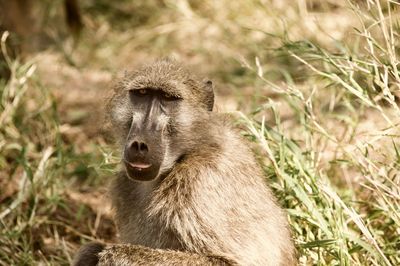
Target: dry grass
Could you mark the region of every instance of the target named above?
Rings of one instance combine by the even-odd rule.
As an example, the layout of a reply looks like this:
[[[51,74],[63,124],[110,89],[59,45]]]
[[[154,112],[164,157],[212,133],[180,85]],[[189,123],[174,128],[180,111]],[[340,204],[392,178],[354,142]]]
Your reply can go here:
[[[110,80],[119,71],[161,56],[172,55],[188,64],[192,68],[216,81],[219,111],[238,111],[238,121],[248,128],[242,133],[257,144],[257,153],[269,183],[288,213],[302,265],[400,265],[400,231],[399,122],[400,112],[398,104],[400,80],[398,64],[399,42],[399,5],[393,1],[309,1],[305,0],[291,1],[258,0],[242,1],[150,1],[143,4],[134,4],[129,1],[109,2],[104,0],[83,2],[85,29],[79,46],[73,49],[71,43],[62,39],[53,24],[44,25],[59,46],[35,55],[28,60],[8,60],[12,78],[0,83],[0,265],[68,264],[74,251],[82,242],[96,238],[113,241],[115,232],[109,211],[102,206],[107,202],[105,185],[115,169],[118,156],[99,129],[102,95],[107,94]],[[57,18],[57,4],[50,4],[49,21]]]

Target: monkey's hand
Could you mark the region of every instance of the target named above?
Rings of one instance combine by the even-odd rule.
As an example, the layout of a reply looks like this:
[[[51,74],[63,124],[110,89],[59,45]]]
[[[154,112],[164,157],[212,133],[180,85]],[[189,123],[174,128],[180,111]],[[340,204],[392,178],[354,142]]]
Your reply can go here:
[[[99,254],[99,261],[98,265],[102,266],[121,265],[127,266],[129,265],[136,266],[143,265],[150,266],[161,265],[165,266],[174,265],[236,265],[236,263],[229,259],[222,256],[205,255],[180,251],[153,249],[137,245],[123,244],[116,244],[112,245],[107,245]]]
[[[99,254],[105,247],[105,245],[98,242],[91,242],[81,247],[75,257],[73,261],[72,266],[94,266],[98,265],[99,259]]]

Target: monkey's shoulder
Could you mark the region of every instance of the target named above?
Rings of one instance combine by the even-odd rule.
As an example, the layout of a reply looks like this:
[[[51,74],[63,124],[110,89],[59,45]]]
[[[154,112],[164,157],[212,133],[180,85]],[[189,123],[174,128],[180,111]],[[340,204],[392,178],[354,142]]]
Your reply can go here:
[[[210,131],[214,131],[210,135],[217,139],[216,142],[223,145],[221,145],[223,149],[219,152],[240,153],[246,156],[251,160],[254,158],[253,153],[251,141],[245,136],[248,135],[248,131],[242,123],[240,123],[238,115],[234,113],[215,113],[210,120],[211,127]],[[227,154],[226,153],[227,157],[233,157]]]

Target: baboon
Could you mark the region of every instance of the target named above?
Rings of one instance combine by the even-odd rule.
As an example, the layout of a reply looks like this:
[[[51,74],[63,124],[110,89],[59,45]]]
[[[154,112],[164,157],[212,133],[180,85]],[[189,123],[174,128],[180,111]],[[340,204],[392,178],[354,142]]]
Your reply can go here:
[[[75,265],[150,265],[296,265],[295,252],[284,211],[280,208],[264,181],[262,171],[256,162],[248,144],[234,127],[229,116],[213,112],[214,98],[212,81],[198,81],[173,59],[162,59],[135,72],[128,73],[117,83],[114,95],[108,104],[113,129],[119,137],[122,150],[122,170],[111,186],[111,194],[116,213],[115,217],[122,244],[109,244],[91,243],[81,248],[74,261]]]

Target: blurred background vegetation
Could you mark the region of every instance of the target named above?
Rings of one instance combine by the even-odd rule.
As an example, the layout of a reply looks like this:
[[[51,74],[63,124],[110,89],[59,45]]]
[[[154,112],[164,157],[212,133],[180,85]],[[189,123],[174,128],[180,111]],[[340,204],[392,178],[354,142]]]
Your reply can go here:
[[[399,3],[389,0],[249,0],[245,1],[179,0],[121,1],[91,0],[84,1],[66,0],[0,0],[1,55],[0,60],[0,265],[68,265],[76,249],[84,242],[96,239],[111,242],[117,239],[106,191],[108,182],[117,168],[119,155],[104,128],[102,107],[112,79],[123,71],[163,56],[172,56],[181,61],[200,76],[211,78],[216,85],[218,111],[235,113],[244,135],[254,142],[254,148],[269,184],[288,213],[301,265],[400,265],[400,176],[399,127],[400,123],[399,28]]]

